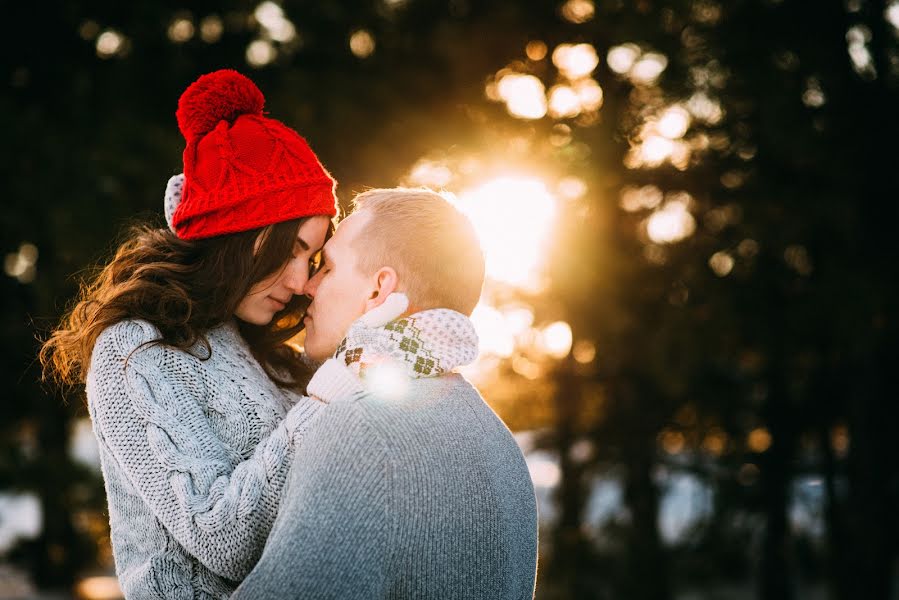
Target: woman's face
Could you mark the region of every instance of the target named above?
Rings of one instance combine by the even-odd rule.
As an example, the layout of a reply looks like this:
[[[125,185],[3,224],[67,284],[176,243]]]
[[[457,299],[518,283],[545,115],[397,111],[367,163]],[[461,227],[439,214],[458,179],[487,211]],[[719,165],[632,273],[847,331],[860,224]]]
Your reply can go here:
[[[281,311],[294,296],[301,293],[308,279],[310,270],[310,262],[317,254],[324,244],[330,222],[329,218],[322,215],[307,218],[298,229],[292,255],[283,268],[255,284],[241,301],[235,311],[235,316],[243,321],[256,325],[268,325],[277,312]],[[257,242],[257,248],[261,241],[261,235]]]

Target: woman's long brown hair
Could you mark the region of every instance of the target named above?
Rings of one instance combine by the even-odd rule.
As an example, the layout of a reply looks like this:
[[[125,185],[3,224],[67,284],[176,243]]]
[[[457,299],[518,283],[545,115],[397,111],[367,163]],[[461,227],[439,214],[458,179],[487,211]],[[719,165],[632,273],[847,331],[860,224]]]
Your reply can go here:
[[[294,247],[298,229],[305,220],[301,218],[254,230],[195,241],[182,240],[169,230],[142,225],[132,227],[112,259],[82,284],[77,298],[58,326],[43,343],[40,354],[44,380],[68,387],[85,383],[95,342],[104,329],[126,319],[143,319],[156,326],[161,333],[157,342],[189,352],[199,343],[205,346],[207,359],[211,350],[205,335],[207,331],[232,319],[238,305],[253,285],[285,267]],[[303,329],[302,317],[309,302],[304,296],[297,296],[265,326],[252,325],[238,320],[239,329],[255,357],[279,386],[303,388],[310,374],[298,351],[285,343]],[[261,243],[254,253],[257,238]]]

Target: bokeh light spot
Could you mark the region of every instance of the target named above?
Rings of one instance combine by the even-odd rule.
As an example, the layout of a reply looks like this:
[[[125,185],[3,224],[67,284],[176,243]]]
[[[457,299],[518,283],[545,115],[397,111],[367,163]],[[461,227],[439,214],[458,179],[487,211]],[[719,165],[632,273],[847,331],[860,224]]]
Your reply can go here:
[[[548,50],[547,46],[543,41],[537,40],[530,40],[526,46],[525,52],[529,59],[533,61],[538,61],[543,59],[546,57]]]
[[[574,344],[572,353],[576,361],[582,364],[589,364],[596,358],[596,348],[592,341],[584,340],[580,340]]]
[[[594,18],[595,12],[595,6],[592,0],[569,0],[562,5],[560,12],[563,18],[571,23],[580,24],[587,22]]]
[[[571,328],[569,324],[562,321],[551,323],[541,331],[540,341],[540,345],[546,354],[554,358],[561,359],[567,356],[571,350],[572,346],[573,336]]]
[[[657,125],[658,131],[665,137],[672,139],[677,139],[683,137],[686,133],[690,125],[691,118],[689,112],[681,106],[676,105],[666,109],[660,118]]]
[[[203,41],[207,43],[216,43],[221,37],[224,30],[224,26],[221,18],[216,15],[210,15],[203,18],[200,24],[200,36]]]
[[[642,52],[639,46],[632,44],[625,44],[613,47],[607,52],[607,62],[611,70],[616,73],[623,75],[629,72]]]
[[[751,430],[747,437],[747,445],[752,452],[757,453],[763,453],[771,446],[773,439],[769,431],[762,427]]]
[[[728,253],[720,250],[711,256],[708,262],[709,266],[716,275],[720,277],[726,277],[732,270],[735,263],[734,258]]]
[[[371,55],[375,50],[375,40],[371,33],[366,30],[361,29],[352,33],[349,40],[349,46],[351,51],[356,57],[364,59]]]
[[[681,201],[669,201],[660,209],[655,211],[646,222],[646,228],[647,234],[652,241],[660,244],[677,242],[692,235],[696,227],[695,219],[689,211],[685,203]]]
[[[246,59],[249,65],[255,67],[262,67],[272,62],[277,57],[277,52],[272,43],[266,40],[254,40],[248,46],[246,52]]]
[[[189,17],[184,16],[180,16],[173,19],[168,27],[167,34],[171,41],[177,43],[183,43],[188,41],[193,37],[195,30],[193,22]]]
[[[589,75],[597,67],[599,60],[595,48],[590,44],[583,43],[579,44],[561,44],[554,49],[552,56],[553,63],[565,77],[574,80]]]
[[[508,112],[513,116],[524,119],[539,119],[546,115],[547,109],[547,104],[544,85],[536,76],[516,73],[509,73],[504,75],[497,81],[496,88],[498,97],[505,102]]]
[[[125,36],[118,32],[110,29],[105,31],[98,36],[96,42],[96,49],[97,55],[101,58],[110,58],[122,52],[125,46],[126,40]]]

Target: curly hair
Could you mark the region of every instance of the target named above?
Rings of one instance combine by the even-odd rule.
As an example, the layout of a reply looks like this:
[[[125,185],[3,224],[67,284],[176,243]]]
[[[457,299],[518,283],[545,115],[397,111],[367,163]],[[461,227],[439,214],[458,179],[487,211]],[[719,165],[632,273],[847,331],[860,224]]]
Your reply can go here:
[[[300,218],[253,230],[194,241],[181,240],[169,230],[142,225],[133,226],[111,260],[82,281],[79,294],[57,328],[44,341],[39,354],[44,380],[66,387],[85,384],[95,342],[104,329],[126,319],[144,319],[160,330],[160,338],[150,343],[160,343],[189,352],[199,343],[205,346],[207,359],[211,350],[205,335],[207,331],[232,319],[237,306],[255,284],[284,268],[294,246],[298,229],[307,218]],[[298,295],[266,325],[260,326],[237,320],[239,329],[255,357],[274,381],[281,387],[303,388],[311,374],[299,351],[286,343],[303,329],[303,318],[309,299]]]

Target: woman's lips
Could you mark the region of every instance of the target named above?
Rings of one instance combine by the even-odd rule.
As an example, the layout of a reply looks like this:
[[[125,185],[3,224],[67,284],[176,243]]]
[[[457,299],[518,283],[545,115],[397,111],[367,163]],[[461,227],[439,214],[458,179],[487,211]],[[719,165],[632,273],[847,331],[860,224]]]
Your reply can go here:
[[[280,310],[284,309],[286,307],[286,303],[279,300],[270,296],[267,298]]]

